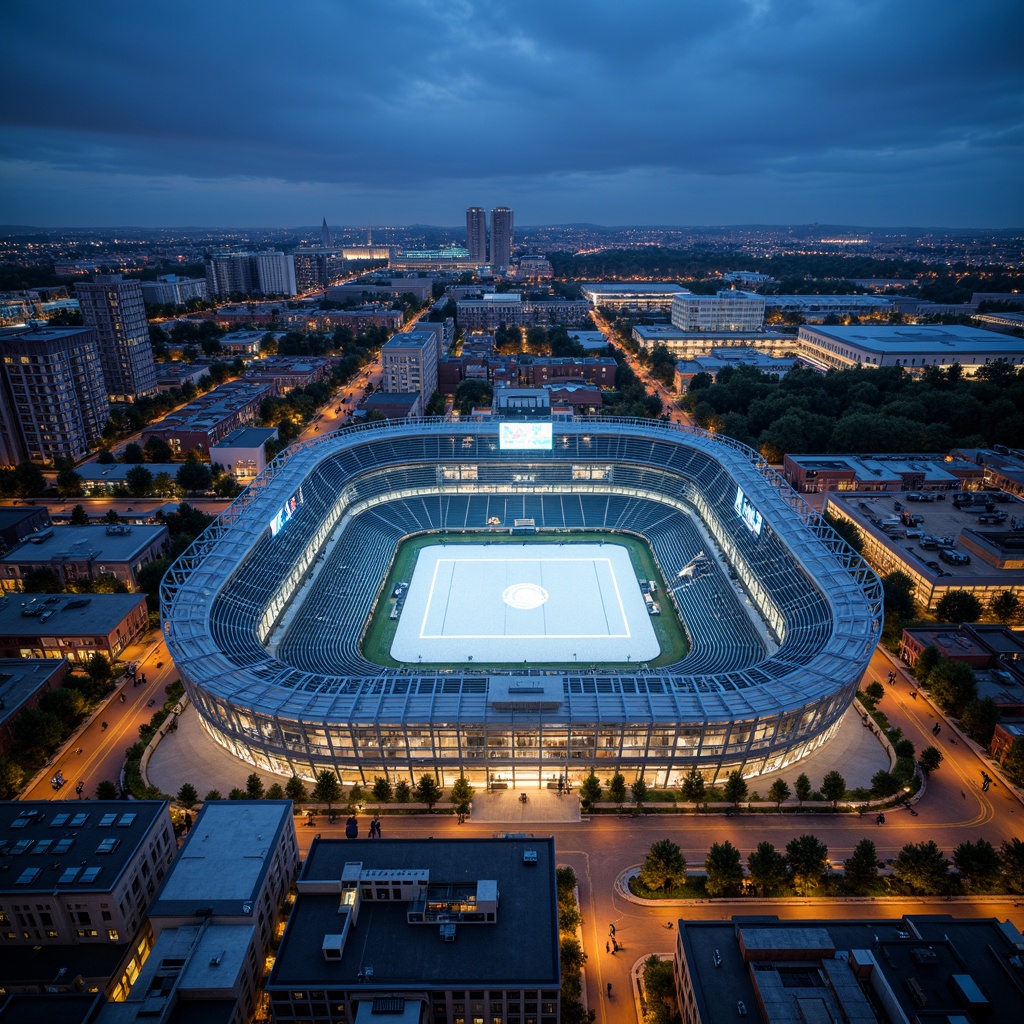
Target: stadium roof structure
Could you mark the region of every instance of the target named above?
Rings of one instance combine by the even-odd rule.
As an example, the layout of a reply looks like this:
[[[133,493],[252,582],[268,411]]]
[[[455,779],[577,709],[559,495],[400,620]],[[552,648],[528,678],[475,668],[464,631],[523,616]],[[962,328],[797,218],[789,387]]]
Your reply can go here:
[[[531,728],[540,732],[619,729],[617,761],[598,760],[593,737],[573,757],[573,769],[627,764],[625,732],[647,730],[634,760],[759,771],[771,756],[800,757],[832,733],[849,704],[881,632],[881,583],[863,560],[751,448],[705,431],[644,420],[600,418],[558,422],[548,451],[506,451],[498,445],[499,423],[428,419],[366,424],[290,447],[264,472],[169,570],[162,587],[163,631],[183,681],[211,733],[230,749],[259,763],[309,776],[328,763],[377,772],[394,757],[418,760],[407,732],[444,722],[471,730],[454,752],[461,766],[474,757],[523,759],[515,749],[483,754],[489,729]],[[683,579],[688,559],[713,551],[712,580],[675,591],[694,649],[673,665],[567,671],[524,667],[523,672],[557,680],[561,706],[540,711],[504,703],[506,671],[385,667],[367,661],[358,645],[398,542],[404,535],[484,526],[478,502],[536,503],[548,528],[621,530],[646,536],[667,578]],[[313,593],[334,611],[323,628],[300,605]],[[280,643],[282,622],[291,614],[300,642]],[[447,467],[467,466],[480,476],[453,478]],[[538,742],[535,762],[567,753],[547,755]],[[522,466],[530,465],[533,483],[523,484]]]

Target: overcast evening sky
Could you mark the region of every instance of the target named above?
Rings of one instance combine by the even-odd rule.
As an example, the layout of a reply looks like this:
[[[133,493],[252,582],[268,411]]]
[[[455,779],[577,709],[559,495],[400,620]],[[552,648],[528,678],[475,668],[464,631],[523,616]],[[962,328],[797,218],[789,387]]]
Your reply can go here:
[[[175,0],[5,0],[0,7],[0,223],[42,226],[290,226],[316,224],[460,224],[468,205],[511,205],[518,226],[586,222],[610,225],[830,224],[1004,227],[1024,226],[1024,4],[1019,0],[303,0]]]

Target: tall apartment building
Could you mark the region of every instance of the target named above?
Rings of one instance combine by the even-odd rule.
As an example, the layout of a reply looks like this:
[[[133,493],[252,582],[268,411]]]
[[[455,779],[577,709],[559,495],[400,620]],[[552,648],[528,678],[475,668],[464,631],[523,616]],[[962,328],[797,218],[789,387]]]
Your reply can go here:
[[[484,209],[479,207],[467,208],[466,216],[467,248],[471,258],[479,265],[487,263],[487,238],[486,213]]]
[[[109,417],[109,405],[95,327],[53,328],[8,329],[0,335],[0,358],[2,362],[2,409],[4,458],[19,461],[26,460],[40,464],[50,464],[58,457],[78,460],[87,454],[91,442],[99,439]]]
[[[246,295],[254,293],[258,283],[253,262],[253,253],[244,253],[222,252],[208,255],[205,261],[205,273],[208,293],[211,299],[224,299],[236,293]]]
[[[76,291],[84,323],[95,328],[103,374],[110,401],[132,402],[139,397],[156,393],[156,372],[141,283],[134,279],[126,279],[119,275],[97,275],[93,281],[76,285]]]
[[[416,330],[396,334],[381,348],[382,370],[382,390],[386,392],[399,393],[417,392],[420,396],[419,408],[414,409],[410,415],[421,415],[430,399],[437,389],[437,379],[439,355],[439,341],[435,332],[427,330]]]
[[[514,224],[513,211],[506,207],[497,207],[491,211],[491,255],[490,262],[495,271],[504,271],[510,266]]]
[[[723,290],[714,295],[678,294],[672,299],[671,320],[674,327],[686,331],[707,331],[724,332],[761,330],[764,324],[765,312],[765,296],[737,290]]]
[[[259,291],[266,295],[275,295],[294,296],[296,292],[296,276],[293,256],[281,252],[260,252],[255,255],[255,261]]]

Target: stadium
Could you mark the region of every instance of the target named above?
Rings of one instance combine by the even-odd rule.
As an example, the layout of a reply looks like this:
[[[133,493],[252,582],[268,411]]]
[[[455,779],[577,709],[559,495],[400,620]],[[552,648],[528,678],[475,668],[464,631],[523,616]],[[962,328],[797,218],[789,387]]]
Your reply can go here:
[[[413,781],[429,771],[447,786],[462,774],[476,786],[529,788],[573,784],[594,769],[604,778],[616,771],[656,786],[675,785],[695,766],[711,781],[737,769],[749,777],[790,764],[827,741],[839,725],[881,633],[882,587],[870,569],[755,452],[727,438],[648,420],[548,420],[544,423],[427,420],[373,422],[291,447],[268,468],[167,572],[161,590],[164,638],[207,733],[230,752],[261,769],[309,779],[329,767],[347,783],[371,783],[376,776]]]

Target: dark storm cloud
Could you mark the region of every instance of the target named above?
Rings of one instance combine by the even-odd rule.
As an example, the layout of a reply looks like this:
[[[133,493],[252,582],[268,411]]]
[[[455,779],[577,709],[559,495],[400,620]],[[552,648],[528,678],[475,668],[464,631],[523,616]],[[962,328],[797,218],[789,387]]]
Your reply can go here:
[[[1024,28],[1024,6],[1007,0],[955,4],[937,0],[665,0],[661,2],[487,2],[483,0],[324,0],[286,5],[252,0],[154,5],[112,1],[47,3],[9,1],[2,13],[3,220],[50,222],[46,207],[68,210],[67,189],[76,189],[80,223],[109,210],[111,180],[133,222],[196,222],[190,211],[224,210],[223,223],[287,222],[304,203],[343,203],[335,219],[458,221],[463,206],[515,194],[521,222],[571,219],[691,222],[800,219],[812,194],[825,207],[807,210],[807,219],[1000,224],[1019,223],[1023,78],[1017,47]]]

